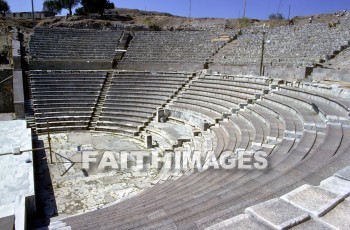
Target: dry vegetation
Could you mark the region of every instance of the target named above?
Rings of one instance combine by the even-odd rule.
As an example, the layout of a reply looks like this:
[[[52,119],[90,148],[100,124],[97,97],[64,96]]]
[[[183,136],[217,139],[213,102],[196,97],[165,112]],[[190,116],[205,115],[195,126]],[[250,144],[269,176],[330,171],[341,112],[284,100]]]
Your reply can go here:
[[[289,20],[278,20],[262,21],[254,19],[249,19],[245,18],[237,19],[209,18],[191,18],[176,16],[166,13],[153,12],[130,9],[117,9],[115,10],[110,10],[103,18],[97,15],[89,16],[72,16],[70,17],[60,16],[48,18],[41,20],[36,20],[36,26],[49,27],[61,27],[84,28],[91,28],[102,29],[111,28],[119,26],[125,26],[130,29],[135,30],[153,29],[170,30],[202,30],[215,28],[222,29],[238,29],[253,25],[264,25],[272,27],[276,26],[287,25]],[[11,27],[18,27],[24,35],[25,43],[26,43],[33,26],[31,19],[13,19],[0,16],[0,28],[3,32],[4,29],[11,30]],[[314,15],[314,22],[329,22],[338,18],[333,14],[327,14],[325,15]],[[294,19],[295,25],[308,23],[308,16],[303,17],[295,17]]]

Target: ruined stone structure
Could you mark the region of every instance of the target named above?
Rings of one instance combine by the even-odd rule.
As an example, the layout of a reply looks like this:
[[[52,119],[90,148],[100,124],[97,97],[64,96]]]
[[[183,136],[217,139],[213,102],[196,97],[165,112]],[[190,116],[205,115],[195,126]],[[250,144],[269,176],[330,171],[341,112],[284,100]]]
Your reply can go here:
[[[175,158],[178,152],[191,151],[201,159],[206,159],[211,151],[217,159],[229,152],[228,160],[238,164],[242,152],[249,154],[252,163],[260,150],[267,154],[268,167],[262,170],[216,169],[212,167],[202,172],[185,168],[177,168],[173,165],[168,169],[160,170],[152,186],[145,188],[141,193],[105,207],[98,207],[89,212],[51,222],[50,229],[228,229],[234,227],[268,229],[310,228],[325,229],[343,229],[349,227],[349,221],[346,217],[349,210],[350,121],[349,109],[350,105],[349,90],[341,84],[332,84],[318,76],[311,83],[312,67],[325,62],[347,48],[350,40],[348,19],[343,19],[337,27],[329,28],[324,24],[312,24],[300,26],[287,26],[270,29],[260,28],[250,28],[239,31],[142,31],[131,33],[122,29],[110,30],[47,28],[36,28],[30,40],[30,70],[28,80],[30,84],[30,97],[35,119],[33,130],[38,133],[55,132],[87,131],[112,134],[143,142],[145,149],[155,150],[163,157]],[[261,64],[262,31],[266,32],[264,60]],[[265,71],[265,76],[258,76],[261,66]],[[333,79],[348,82],[347,78],[338,77]],[[124,48],[123,55],[116,55]]]

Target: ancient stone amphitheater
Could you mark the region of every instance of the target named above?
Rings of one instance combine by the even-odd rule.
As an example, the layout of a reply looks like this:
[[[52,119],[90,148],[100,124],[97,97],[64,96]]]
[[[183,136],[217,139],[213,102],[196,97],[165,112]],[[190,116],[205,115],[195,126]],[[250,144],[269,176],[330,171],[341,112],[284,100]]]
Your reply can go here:
[[[112,133],[142,140],[151,137],[151,147],[156,146],[161,153],[185,150],[201,151],[203,158],[208,151],[213,151],[217,158],[225,151],[232,151],[232,159],[237,158],[237,152],[244,151],[251,153],[260,150],[267,153],[268,168],[261,170],[226,170],[210,168],[204,172],[177,170],[161,171],[156,184],[137,195],[96,210],[50,222],[49,229],[271,229],[350,229],[349,219],[350,169],[345,167],[350,165],[350,135],[348,73],[339,74],[340,70],[314,68],[336,57],[350,46],[350,18],[343,17],[337,27],[331,28],[322,23],[271,28],[251,27],[240,31],[228,30],[184,31],[129,31],[123,28],[104,30],[57,28],[35,28],[29,43],[29,98],[27,102],[27,118],[30,119],[30,107],[33,111],[33,127],[37,133],[47,132],[47,123],[51,132],[67,132],[81,130]],[[261,51],[263,41],[265,48],[263,56]],[[264,74],[259,76],[260,68]]]

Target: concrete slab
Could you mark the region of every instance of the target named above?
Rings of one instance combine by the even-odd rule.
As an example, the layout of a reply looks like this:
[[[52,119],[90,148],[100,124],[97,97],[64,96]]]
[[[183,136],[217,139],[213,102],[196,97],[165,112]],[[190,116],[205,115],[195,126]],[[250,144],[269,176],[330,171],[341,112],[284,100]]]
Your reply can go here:
[[[310,218],[306,212],[299,209],[288,203],[283,200],[276,198],[253,206],[246,209],[245,212],[259,221],[270,227],[274,229],[286,229],[296,225],[305,221]]]
[[[207,228],[204,229],[207,230],[223,230],[227,229],[228,230],[232,229],[241,230],[252,230],[259,229],[264,230],[269,228],[254,220],[253,218],[246,214],[242,214],[221,222],[211,226]]]
[[[350,197],[339,204],[325,215],[319,219],[322,223],[334,229],[350,229],[350,223],[349,219],[350,211]]]
[[[350,166],[349,166],[347,167],[346,167],[334,174],[336,175],[333,175],[342,179],[350,181]]]
[[[343,198],[343,196],[333,193],[320,187],[313,186],[309,185],[304,185],[300,187],[281,197],[285,201],[309,213],[314,216],[322,216],[338,204]]]
[[[350,181],[344,180],[338,177],[332,176],[334,177],[330,177],[322,181],[321,180],[320,187],[322,188],[339,195],[346,197],[350,195]]]

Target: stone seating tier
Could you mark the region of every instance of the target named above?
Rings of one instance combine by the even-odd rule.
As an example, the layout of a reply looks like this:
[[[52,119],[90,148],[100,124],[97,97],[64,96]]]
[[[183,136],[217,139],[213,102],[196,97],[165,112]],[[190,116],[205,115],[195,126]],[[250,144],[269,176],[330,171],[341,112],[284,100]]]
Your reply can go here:
[[[64,59],[84,59],[107,60],[112,60],[114,57],[116,48],[117,48],[123,32],[122,30],[104,30],[82,29],[52,28],[35,28],[33,33],[30,38],[29,47],[30,56],[34,59],[51,59],[55,60]]]
[[[146,73],[144,74],[114,73],[99,120],[98,119],[96,130],[113,130],[118,133],[125,133],[121,128],[125,125],[125,121],[128,120],[127,133],[133,134],[139,130],[139,127],[145,126],[155,114],[158,107],[161,107],[172,98],[173,94],[179,90],[189,78],[183,74],[172,74],[168,73],[164,74],[156,74]]]
[[[162,31],[158,32],[140,31],[135,33],[127,52],[120,64],[121,68],[128,68],[133,63],[190,63],[205,63],[214,53],[227,42],[217,41],[213,40],[221,34],[210,31]],[[176,69],[177,65],[173,67]]]
[[[30,83],[33,100],[32,101],[36,123],[37,132],[45,131],[48,121],[50,126],[50,131],[60,131],[75,129],[87,129],[89,123],[95,106],[100,95],[101,89],[106,77],[106,72],[97,73],[95,72],[83,72],[79,73],[69,72],[61,72],[59,73],[54,71],[52,72],[31,72],[30,79]]]
[[[337,122],[330,122],[318,114],[346,115],[346,110],[338,111],[331,113],[333,109],[346,103],[339,103],[340,99],[332,97],[328,102],[326,97],[314,95],[305,90],[298,94],[288,87],[282,86],[270,92],[267,84],[261,79],[259,84],[254,84],[253,80],[230,82],[226,79],[212,81],[205,78],[196,78],[192,81],[185,77],[182,81],[171,81],[174,87],[165,87],[169,81],[159,84],[163,93],[153,93],[149,90],[143,90],[144,98],[138,93],[123,91],[118,94],[120,86],[133,84],[129,77],[123,79],[121,74],[114,75],[95,130],[130,135],[140,132],[155,114],[156,108],[165,105],[164,109],[171,112],[169,119],[200,128],[204,123],[208,123],[207,131],[200,131],[207,148],[213,150],[217,157],[224,151],[249,150],[256,148],[266,151],[269,167],[264,170],[219,170],[209,169],[203,172],[196,171],[175,180],[169,180],[147,189],[139,195],[116,204],[77,216],[65,218],[63,222],[75,229],[120,229],[155,228],[202,229],[240,214],[248,207],[252,206],[256,212],[254,205],[288,193],[303,183],[309,181],[316,185],[326,177],[338,170],[341,165],[350,163],[350,158],[347,153],[350,147],[350,126]],[[58,121],[65,122],[63,126],[54,126],[59,131],[71,126],[70,120],[60,116],[52,116],[62,108],[69,108],[67,102],[64,107],[58,93],[57,104],[49,104],[47,98],[36,104],[46,109],[50,106],[58,106],[52,113],[51,125]],[[161,134],[158,138],[164,150],[172,144],[172,137]],[[134,84],[137,89],[151,85],[135,77]],[[38,118],[38,129],[45,130],[45,119]],[[76,127],[86,128],[83,114],[75,117],[82,116]],[[173,92],[174,88],[176,93],[170,104],[166,92]],[[195,145],[199,148],[199,143],[191,143],[182,147],[188,149]],[[319,114],[312,103],[320,108]],[[70,100],[72,107],[75,100]],[[76,104],[75,108],[82,104]]]
[[[342,19],[339,25],[335,28],[328,28],[327,23],[317,23],[305,25],[286,26],[282,26],[274,28],[260,28],[243,30],[243,35],[239,36],[237,40],[235,40],[227,45],[222,49],[212,59],[214,63],[230,65],[259,65],[260,61],[262,38],[262,32],[266,31],[265,44],[264,66],[284,66],[288,65],[295,66],[310,66],[323,60],[328,60],[336,52],[342,50],[349,45],[349,27],[346,20]]]
[[[349,204],[349,179],[341,176],[350,170],[348,166],[332,176],[320,182],[320,186],[313,186],[306,184],[278,198],[272,199],[252,206],[245,209],[245,213],[228,219],[206,228],[208,230],[221,229],[219,230],[234,228],[246,229],[250,228],[269,229],[290,229],[340,229],[345,228],[348,224],[346,211]]]

